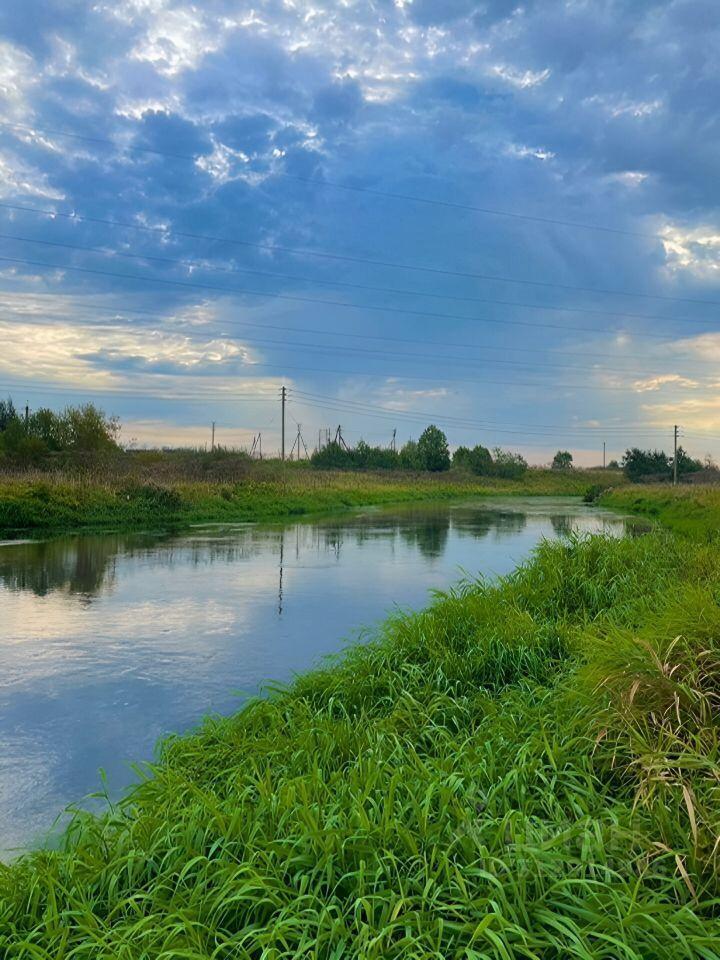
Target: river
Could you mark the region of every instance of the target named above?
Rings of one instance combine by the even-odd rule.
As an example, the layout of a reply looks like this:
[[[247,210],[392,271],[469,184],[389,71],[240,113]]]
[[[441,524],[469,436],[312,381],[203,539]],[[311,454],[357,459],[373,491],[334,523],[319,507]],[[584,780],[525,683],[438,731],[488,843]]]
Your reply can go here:
[[[570,531],[619,534],[626,528],[622,517],[569,498],[488,499],[483,501],[371,509],[295,523],[203,527],[180,533],[132,533],[70,536],[39,541],[0,542],[0,855],[9,858],[29,845],[43,842],[49,828],[66,806],[101,788],[101,767],[111,796],[119,795],[135,777],[129,763],[151,758],[156,741],[166,733],[186,730],[210,712],[230,713],[267,680],[287,681],[354,638],[393,609],[421,607],[432,589],[447,587],[462,576],[499,575],[511,571],[541,539],[566,535]]]

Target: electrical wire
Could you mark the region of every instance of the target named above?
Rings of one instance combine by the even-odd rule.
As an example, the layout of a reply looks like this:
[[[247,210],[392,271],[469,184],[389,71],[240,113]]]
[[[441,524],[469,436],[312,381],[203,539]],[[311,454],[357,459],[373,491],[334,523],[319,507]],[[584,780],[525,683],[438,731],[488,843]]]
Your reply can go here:
[[[631,313],[619,311],[610,311],[579,307],[537,304],[491,298],[466,297],[449,294],[355,283],[336,279],[330,280],[265,271],[242,267],[225,267],[200,259],[161,257],[146,253],[134,254],[111,249],[16,235],[0,233],[0,239],[90,253],[101,256],[159,263],[228,274],[245,274],[271,279],[276,279],[334,287],[341,287],[369,292],[490,305],[510,306],[536,310],[639,320],[651,320],[676,323],[698,323],[717,324],[715,319],[684,317],[673,317],[660,314]]]
[[[348,309],[454,321],[458,322],[491,324],[505,326],[518,326],[534,329],[543,328],[590,333],[598,333],[594,328],[545,323],[534,323],[529,321],[466,316],[375,305],[358,305],[346,302],[272,292],[256,291],[251,289],[238,287],[226,287],[204,283],[118,273],[90,268],[14,257],[0,256],[0,261],[63,271],[69,271],[118,279],[175,286],[186,288],[210,290],[227,294],[235,294]],[[654,339],[667,340],[667,336],[645,333],[642,337],[650,337]]]
[[[400,269],[459,278],[499,282],[595,294],[627,297],[668,302],[692,303],[698,305],[720,306],[720,301],[671,296],[664,294],[649,294],[644,292],[591,287],[481,273],[466,272],[404,262],[398,262],[340,254],[304,248],[297,248],[177,230],[173,228],[157,227],[130,222],[51,210],[23,205],[0,202],[0,208],[56,218],[106,225],[161,235],[166,238],[170,236],[248,247],[274,252],[395,269]]]
[[[635,231],[627,229],[505,210],[453,201],[391,191],[288,173],[274,169],[268,172],[268,178],[277,177],[316,186],[375,196],[381,198],[454,209],[534,223],[595,231],[638,238],[664,241],[668,238],[662,234]],[[78,141],[111,146],[118,152],[129,153],[133,152],[187,161],[197,164],[205,155],[184,154],[137,146],[129,144],[121,145],[110,139],[14,123],[1,120],[0,126],[12,129],[20,129],[35,134],[64,137]]]

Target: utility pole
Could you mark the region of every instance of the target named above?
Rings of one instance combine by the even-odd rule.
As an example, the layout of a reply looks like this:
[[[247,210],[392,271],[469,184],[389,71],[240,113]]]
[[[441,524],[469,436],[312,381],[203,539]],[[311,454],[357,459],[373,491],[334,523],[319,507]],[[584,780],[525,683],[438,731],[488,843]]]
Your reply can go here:
[[[603,469],[607,468],[606,467],[606,443],[607,442],[603,441]]]
[[[285,419],[286,397],[287,393],[286,388],[283,384],[281,391],[282,420],[281,431],[281,460],[285,461]]]
[[[211,452],[214,452],[215,446],[215,430],[216,422],[212,421],[211,445]]]
[[[677,477],[678,473],[677,469],[678,429],[678,425],[674,425],[674,445],[673,468],[673,485],[677,485]]]
[[[25,431],[27,434],[29,427],[29,405],[25,404]]]
[[[391,444],[391,449],[394,453],[396,449],[396,437],[397,429],[393,428]]]

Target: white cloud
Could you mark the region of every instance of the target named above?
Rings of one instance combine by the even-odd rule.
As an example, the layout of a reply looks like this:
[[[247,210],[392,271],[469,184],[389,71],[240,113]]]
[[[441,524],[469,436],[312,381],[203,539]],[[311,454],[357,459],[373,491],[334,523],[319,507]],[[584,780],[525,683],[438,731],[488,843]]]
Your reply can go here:
[[[29,111],[27,99],[31,89],[39,82],[40,76],[34,61],[30,55],[0,38],[0,115],[4,119],[27,123]]]
[[[36,378],[39,384],[46,382],[81,384],[88,388],[130,385],[136,382],[136,376],[103,368],[108,364],[139,363],[141,374],[143,366],[168,365],[189,372],[204,372],[231,363],[252,364],[253,358],[249,350],[241,344],[218,338],[200,339],[186,335],[148,328],[94,327],[70,322],[30,323],[0,321],[0,333],[3,349],[0,359],[0,368],[7,376]],[[212,380],[220,388],[231,388],[232,381]]]
[[[498,77],[514,87],[520,89],[526,89],[538,86],[544,83],[551,76],[551,71],[547,68],[540,71],[522,70],[507,64],[499,64],[491,67],[490,71],[491,75]]]
[[[677,374],[660,374],[643,379],[635,380],[632,385],[635,392],[643,392],[656,391],[665,386],[674,386],[693,389],[699,386],[698,381],[683,377]]]
[[[662,239],[666,260],[666,269],[673,274],[685,271],[705,280],[716,280],[720,278],[720,233],[717,228],[707,227],[683,228],[669,223],[662,231]]]

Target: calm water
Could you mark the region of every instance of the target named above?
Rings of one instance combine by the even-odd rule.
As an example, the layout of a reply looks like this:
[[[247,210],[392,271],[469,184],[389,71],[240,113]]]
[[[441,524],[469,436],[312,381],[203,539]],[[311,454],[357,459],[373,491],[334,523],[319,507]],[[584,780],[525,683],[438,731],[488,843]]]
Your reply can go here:
[[[231,712],[267,678],[286,680],[336,649],[361,626],[371,624],[396,607],[420,607],[432,588],[445,587],[465,573],[501,574],[511,570],[541,538],[561,536],[571,530],[623,532],[622,518],[568,499],[535,498],[365,511],[309,523],[199,528],[180,535],[121,534],[71,537],[42,542],[0,543],[0,849],[4,854],[38,841],[64,806],[99,788],[99,767],[106,771],[111,793],[117,794],[134,779],[128,762],[150,758],[159,736],[188,728],[209,712]]]

